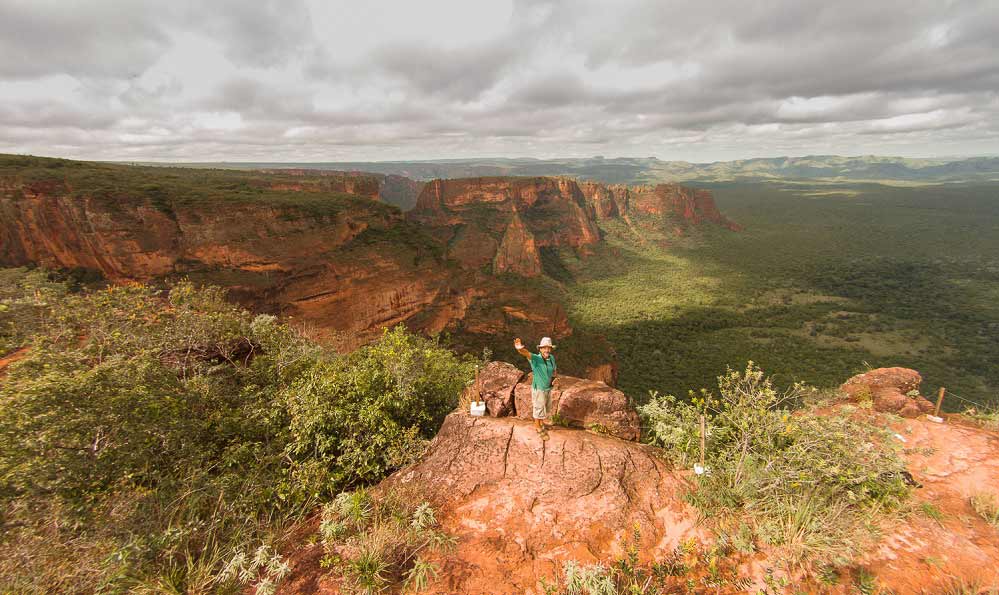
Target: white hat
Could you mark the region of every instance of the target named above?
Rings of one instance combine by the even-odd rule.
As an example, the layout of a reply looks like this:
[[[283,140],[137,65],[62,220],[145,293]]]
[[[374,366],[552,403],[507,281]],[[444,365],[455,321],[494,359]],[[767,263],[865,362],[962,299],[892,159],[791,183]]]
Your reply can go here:
[[[540,342],[538,346],[538,348],[545,347],[550,347],[553,349],[555,348],[550,337],[543,337]]]

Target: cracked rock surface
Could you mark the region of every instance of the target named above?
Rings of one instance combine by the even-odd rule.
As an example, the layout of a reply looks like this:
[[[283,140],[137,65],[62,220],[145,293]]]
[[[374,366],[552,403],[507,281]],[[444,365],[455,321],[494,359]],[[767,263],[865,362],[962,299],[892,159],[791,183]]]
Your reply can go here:
[[[440,577],[447,583],[439,587],[446,593],[522,593],[536,590],[539,577],[554,575],[557,562],[571,559],[587,564],[618,555],[635,527],[640,530],[642,558],[660,558],[686,536],[703,536],[694,526],[697,513],[681,499],[689,484],[648,446],[574,429],[553,428],[548,441],[541,440],[531,423],[513,418],[474,418],[459,412],[450,414],[427,454],[416,464],[395,474],[387,481],[401,484],[418,483],[437,497],[445,529],[458,537],[458,549],[446,562]]]

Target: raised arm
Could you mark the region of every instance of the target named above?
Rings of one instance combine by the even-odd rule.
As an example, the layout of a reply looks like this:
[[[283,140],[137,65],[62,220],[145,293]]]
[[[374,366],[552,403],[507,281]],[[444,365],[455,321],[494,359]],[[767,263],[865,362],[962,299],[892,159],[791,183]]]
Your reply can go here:
[[[531,357],[531,353],[525,348],[520,338],[519,337],[514,340],[514,347],[519,353],[530,361]]]

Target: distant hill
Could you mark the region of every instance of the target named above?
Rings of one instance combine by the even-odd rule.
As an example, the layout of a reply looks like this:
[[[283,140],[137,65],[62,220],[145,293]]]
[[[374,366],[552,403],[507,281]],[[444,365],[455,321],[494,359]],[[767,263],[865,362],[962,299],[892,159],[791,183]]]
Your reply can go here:
[[[682,161],[662,161],[653,157],[643,158],[568,158],[564,159],[492,158],[418,161],[298,163],[197,163],[172,165],[242,169],[264,169],[287,168],[355,171],[404,176],[417,180],[494,176],[569,176],[608,183],[707,182],[785,180],[832,181],[840,182],[863,181],[926,183],[977,181],[999,181],[999,157],[917,159],[885,156],[851,156],[817,155],[818,156],[761,158],[707,163],[693,163]]]

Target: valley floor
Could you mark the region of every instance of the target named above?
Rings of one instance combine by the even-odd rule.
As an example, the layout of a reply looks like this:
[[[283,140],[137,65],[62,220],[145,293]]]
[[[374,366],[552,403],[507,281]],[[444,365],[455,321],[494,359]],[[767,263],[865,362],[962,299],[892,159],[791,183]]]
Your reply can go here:
[[[684,396],[688,391],[710,386],[727,365],[737,368],[752,360],[783,384],[798,380],[828,388],[866,367],[898,365],[917,369],[924,375],[927,392],[945,385],[951,395],[944,409],[963,410],[973,402],[994,407],[999,399],[999,185],[958,185],[899,188],[874,184],[833,185],[721,184],[712,186],[722,213],[745,228],[741,233],[711,228],[684,239],[661,235],[644,228],[640,235],[620,222],[603,223],[606,242],[595,256],[582,260],[562,255],[574,278],[566,283],[570,321],[582,336],[604,335],[616,351],[620,367],[619,387],[641,401],[653,390]],[[589,349],[587,340],[563,341],[564,352]]]

